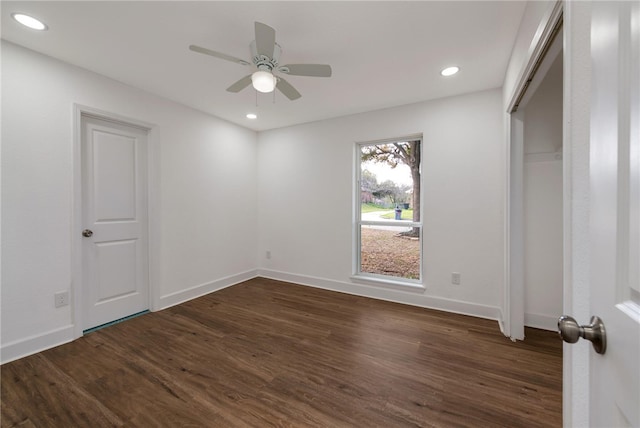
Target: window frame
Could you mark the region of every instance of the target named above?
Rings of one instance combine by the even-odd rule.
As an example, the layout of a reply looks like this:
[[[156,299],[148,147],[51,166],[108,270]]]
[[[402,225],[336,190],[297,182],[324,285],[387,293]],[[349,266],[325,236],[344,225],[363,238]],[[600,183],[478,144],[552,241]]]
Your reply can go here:
[[[423,220],[424,216],[423,179],[422,169],[423,161],[422,157],[424,140],[422,134],[415,134],[403,137],[361,142],[356,142],[354,146],[355,171],[354,178],[354,192],[353,251],[353,273],[350,279],[354,281],[394,287],[403,287],[408,290],[424,291],[423,250],[423,237],[424,233]],[[403,220],[386,220],[380,221],[362,220],[362,212],[361,208],[362,200],[361,190],[362,174],[362,147],[367,146],[386,144],[415,140],[420,140],[421,151],[420,168],[420,193],[421,209],[419,222]],[[419,279],[413,279],[396,276],[362,272],[362,226],[377,226],[397,226],[405,228],[410,227],[416,227],[420,229],[419,240]]]

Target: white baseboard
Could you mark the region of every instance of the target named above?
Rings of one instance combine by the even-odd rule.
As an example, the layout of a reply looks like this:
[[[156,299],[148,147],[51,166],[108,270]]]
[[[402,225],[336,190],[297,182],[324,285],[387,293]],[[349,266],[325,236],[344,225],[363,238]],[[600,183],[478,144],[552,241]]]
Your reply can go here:
[[[461,301],[430,296],[412,291],[407,291],[356,283],[336,281],[328,279],[271,270],[262,269],[248,271],[189,288],[181,291],[163,296],[159,300],[159,306],[153,310],[161,310],[231,286],[259,276],[338,292],[383,300],[415,306],[489,319],[501,322],[502,317],[500,308]],[[3,364],[51,348],[70,342],[75,339],[73,324],[45,333],[9,343],[0,347],[0,361]],[[544,319],[544,323],[535,323],[534,328],[555,329],[540,326],[549,324],[553,320],[554,326],[556,321],[554,317],[537,316],[536,320]]]
[[[258,276],[257,270],[252,270],[226,277],[210,282],[202,284],[183,290],[160,297],[158,307],[154,308],[154,311],[168,308],[202,296],[231,286]]]
[[[497,319],[501,333],[506,336],[507,336],[505,328],[505,322],[503,313],[501,308],[498,308],[498,317]]]
[[[0,346],[0,363],[2,364],[19,359],[72,341],[76,339],[75,334],[74,325],[70,325],[52,331],[29,337]],[[245,272],[230,276],[161,297],[159,307],[154,308],[154,310],[161,310],[207,294],[236,284],[257,277],[257,270],[252,270]]]
[[[525,313],[525,326],[540,329],[552,331],[557,331],[557,327],[558,317],[548,315],[538,314]]]
[[[257,276],[288,282],[344,293],[421,307],[494,320],[499,323],[502,317],[500,308],[496,307],[437,297],[430,296],[412,291],[406,291],[357,283],[336,281],[328,279],[264,269],[260,269]]]
[[[48,332],[5,344],[0,349],[0,363],[3,364],[67,343],[74,340],[74,325],[69,325]]]

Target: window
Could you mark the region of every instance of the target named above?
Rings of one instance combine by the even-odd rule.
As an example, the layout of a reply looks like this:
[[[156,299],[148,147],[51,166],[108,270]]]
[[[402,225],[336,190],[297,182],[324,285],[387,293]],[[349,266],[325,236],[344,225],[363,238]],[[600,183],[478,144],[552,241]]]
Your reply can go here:
[[[405,283],[412,286],[422,282],[421,168],[421,135],[412,137],[378,142],[360,143],[356,145],[356,190],[355,255],[355,276],[360,279],[364,278],[392,283]]]

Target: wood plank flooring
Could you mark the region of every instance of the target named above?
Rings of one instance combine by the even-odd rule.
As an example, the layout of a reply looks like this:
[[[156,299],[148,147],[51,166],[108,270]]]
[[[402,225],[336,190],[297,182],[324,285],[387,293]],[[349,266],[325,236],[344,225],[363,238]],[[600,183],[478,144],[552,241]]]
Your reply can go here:
[[[380,301],[258,278],[160,312],[151,313],[93,332],[76,341],[1,366],[1,427],[273,427],[561,427],[561,342],[554,333],[528,329],[526,341],[513,343],[501,334],[496,322]]]

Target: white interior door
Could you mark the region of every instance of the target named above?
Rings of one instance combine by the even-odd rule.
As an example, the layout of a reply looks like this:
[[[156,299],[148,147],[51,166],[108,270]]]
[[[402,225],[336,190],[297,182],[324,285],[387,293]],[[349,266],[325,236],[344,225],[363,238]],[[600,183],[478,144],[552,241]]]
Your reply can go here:
[[[147,228],[147,138],[146,131],[139,128],[82,115],[82,215],[83,221],[82,272],[82,324],[84,330],[146,310],[149,306]]]
[[[603,356],[590,350],[590,425],[594,427],[640,427],[640,145],[640,2],[593,2],[591,33],[592,69],[592,90],[590,169],[590,261],[591,313],[600,317],[604,322],[607,334],[607,350]]]

